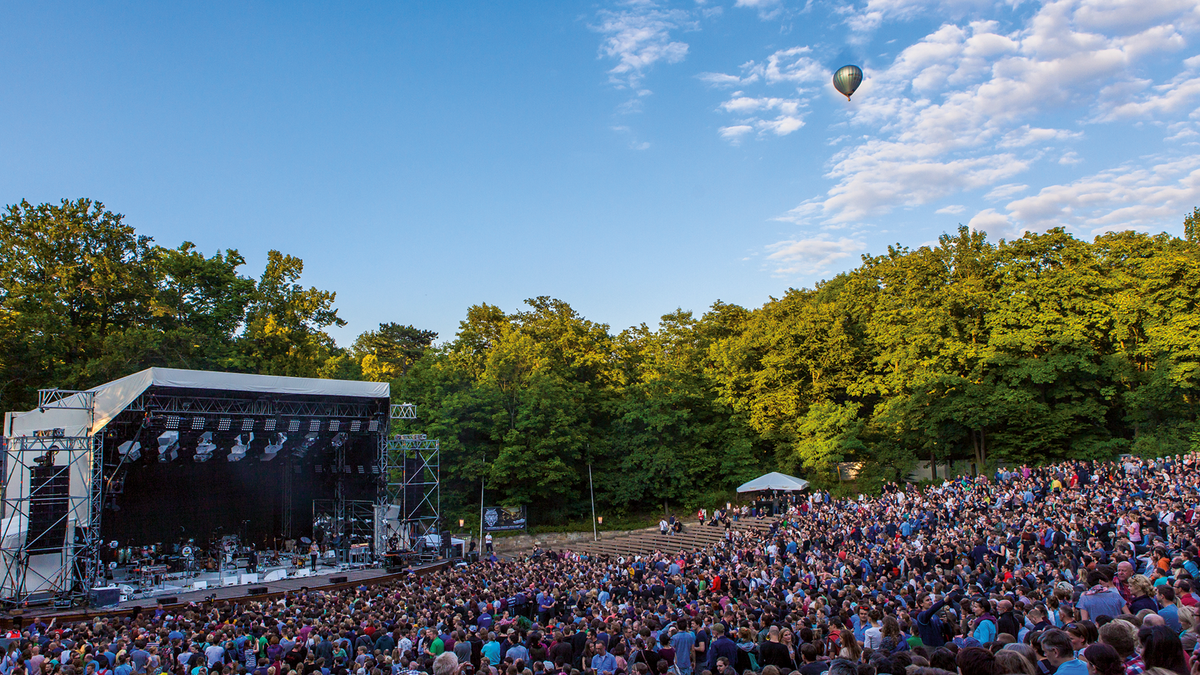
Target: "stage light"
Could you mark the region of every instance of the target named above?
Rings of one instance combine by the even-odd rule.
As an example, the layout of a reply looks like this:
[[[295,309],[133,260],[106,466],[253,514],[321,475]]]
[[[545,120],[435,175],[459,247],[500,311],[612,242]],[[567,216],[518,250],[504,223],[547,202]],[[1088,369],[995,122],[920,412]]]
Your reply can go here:
[[[299,431],[300,425],[300,420],[293,419],[289,421],[287,432],[290,433],[295,433]]]
[[[192,430],[202,430],[205,425],[205,417],[194,417],[191,422],[191,426]]]
[[[342,447],[347,439],[347,434],[344,432],[338,432],[331,440],[331,444],[334,448],[338,448]]]
[[[273,419],[264,420],[264,431],[269,432],[274,432],[277,420]]]
[[[355,434],[361,430],[361,420],[353,420],[350,424],[350,431]]]
[[[379,428],[379,420],[373,419],[368,422],[368,432],[377,432]]]
[[[311,420],[309,426],[309,432],[316,432],[320,430],[320,420]]]
[[[166,431],[157,438],[159,449],[159,462],[165,463],[177,459],[178,455],[178,449],[179,431]]]
[[[276,433],[273,439],[266,447],[264,453],[260,461],[267,462],[273,460],[283,447],[287,440],[287,436],[281,433]]]
[[[175,430],[179,429],[182,419],[178,416],[171,415],[166,418],[165,428],[169,430]]]
[[[237,436],[234,444],[231,448],[230,453],[227,459],[230,462],[236,462],[244,459],[248,451],[248,446],[253,443],[254,437],[253,431],[251,432],[247,442],[243,444],[242,435]]]
[[[254,424],[254,419],[248,418],[243,420],[241,431],[244,432],[249,432],[253,430]]]
[[[319,436],[317,433],[308,433],[293,454],[298,458],[303,458],[316,442]]]
[[[196,449],[196,453],[194,457],[194,461],[200,463],[208,461],[213,455],[217,447],[212,441],[212,432],[205,432],[201,437]]]
[[[127,441],[122,443],[118,447],[118,452],[123,458],[135,463],[141,456],[140,448],[141,448],[140,442],[132,441]]]
[[[218,424],[218,431],[224,432],[230,430],[232,422],[232,420],[228,418],[220,418]]]
[[[329,432],[337,432],[340,427],[340,420],[332,420],[329,425]]]

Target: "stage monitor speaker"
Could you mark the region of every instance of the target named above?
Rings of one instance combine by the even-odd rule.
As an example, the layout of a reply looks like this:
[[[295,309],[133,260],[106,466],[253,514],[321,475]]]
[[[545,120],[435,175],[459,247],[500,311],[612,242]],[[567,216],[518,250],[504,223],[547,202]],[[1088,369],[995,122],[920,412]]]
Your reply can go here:
[[[89,606],[97,608],[117,606],[120,602],[120,587],[107,587],[105,588],[94,588],[89,591],[88,598]]]
[[[347,583],[349,577],[345,576],[335,576],[329,578],[329,584],[336,584]]]
[[[267,587],[251,587],[247,589],[247,595],[254,596],[261,595],[265,595],[269,592]]]
[[[179,600],[177,596],[169,596],[167,597],[162,597],[157,599],[157,603],[160,605],[165,605],[178,604]]]
[[[30,471],[29,516],[26,549],[28,553],[49,553],[62,551],[65,543],[70,483],[69,466],[35,465]]]

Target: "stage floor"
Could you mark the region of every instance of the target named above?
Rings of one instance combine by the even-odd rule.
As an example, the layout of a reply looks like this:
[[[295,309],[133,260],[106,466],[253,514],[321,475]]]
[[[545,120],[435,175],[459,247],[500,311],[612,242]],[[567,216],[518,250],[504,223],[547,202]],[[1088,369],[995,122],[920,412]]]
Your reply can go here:
[[[413,574],[421,574],[435,571],[449,565],[449,561],[444,560],[409,568],[396,574],[377,567],[363,568],[342,571],[321,569],[320,574],[303,577],[292,577],[268,582],[183,591],[166,595],[153,596],[131,599],[111,607],[82,610],[78,608],[66,609],[55,609],[51,607],[41,607],[26,609],[22,614],[26,623],[37,617],[47,620],[56,616],[60,622],[80,621],[93,617],[120,614],[126,614],[135,607],[151,611],[157,610],[159,597],[174,597],[178,602],[163,606],[168,612],[181,608],[190,603],[200,603],[213,596],[218,601],[260,601],[303,589],[328,590],[381,583]],[[267,594],[252,596],[247,594],[247,590],[253,587],[267,587]],[[347,577],[345,582],[335,584],[329,582],[330,577]],[[9,624],[13,615],[3,616],[0,623]]]

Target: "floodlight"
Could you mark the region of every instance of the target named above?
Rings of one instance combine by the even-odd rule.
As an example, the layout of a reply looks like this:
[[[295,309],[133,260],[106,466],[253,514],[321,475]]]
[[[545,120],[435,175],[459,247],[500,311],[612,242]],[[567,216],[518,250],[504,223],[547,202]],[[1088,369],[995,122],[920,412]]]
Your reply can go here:
[[[141,448],[140,442],[134,441],[125,441],[118,446],[118,452],[123,458],[135,463],[141,456],[140,448]]]
[[[319,436],[317,433],[308,433],[294,452],[294,455],[299,458],[303,458],[316,442]]]
[[[340,427],[340,420],[331,420],[329,426],[329,432],[338,432]]]
[[[350,424],[350,430],[352,433],[356,433],[360,431],[361,427],[361,420],[353,420]]]
[[[294,433],[299,431],[300,425],[300,420],[296,419],[289,420],[288,429],[288,433]]]
[[[172,461],[178,458],[178,449],[179,431],[166,431],[159,436],[157,440],[159,447],[159,461],[164,463]]]
[[[275,431],[277,420],[273,418],[264,420],[264,431],[269,432]]]
[[[220,418],[218,424],[218,431],[229,431],[231,427],[232,421],[230,418]]]
[[[196,453],[194,457],[194,461],[200,463],[205,462],[211,459],[217,447],[212,441],[212,432],[205,432],[201,437],[196,449]]]
[[[311,420],[309,426],[309,432],[316,432],[320,430],[320,420]]]
[[[378,431],[379,425],[379,420],[375,419],[371,419],[368,423],[368,431],[373,433]]]
[[[287,440],[287,436],[281,433],[275,433],[271,442],[269,442],[265,449],[264,454],[259,461],[268,462],[273,460],[280,451]]]
[[[245,458],[249,448],[248,446],[253,443],[254,437],[253,432],[249,433],[248,441],[244,443],[242,435],[237,436],[234,444],[231,448],[230,453],[227,459],[230,462],[236,462]]]
[[[255,420],[252,418],[247,418],[243,420],[241,431],[244,432],[248,432],[252,431],[254,426]]]
[[[172,430],[176,430],[180,428],[181,419],[179,416],[169,415],[166,419],[166,424],[165,422],[166,429]]]
[[[193,417],[191,422],[191,426],[192,430],[200,430],[204,428],[206,419],[203,417]]]

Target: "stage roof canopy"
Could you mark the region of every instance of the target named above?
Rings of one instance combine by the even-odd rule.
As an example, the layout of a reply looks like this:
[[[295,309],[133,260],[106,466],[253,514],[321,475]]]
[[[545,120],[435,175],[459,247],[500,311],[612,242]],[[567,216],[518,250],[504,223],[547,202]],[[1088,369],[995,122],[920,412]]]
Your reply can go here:
[[[88,390],[94,398],[93,405],[94,416],[89,423],[84,423],[79,413],[85,406],[84,395],[76,394],[65,397],[51,406],[26,412],[10,413],[6,433],[10,436],[26,436],[45,429],[58,428],[72,429],[68,434],[92,435],[101,430],[148,389],[210,390],[282,396],[328,397],[363,399],[390,399],[390,384],[384,383],[216,372],[166,368],[150,368]]]
[[[797,491],[806,489],[809,485],[808,481],[777,472],[772,472],[740,485],[737,489],[738,493],[765,491]]]

